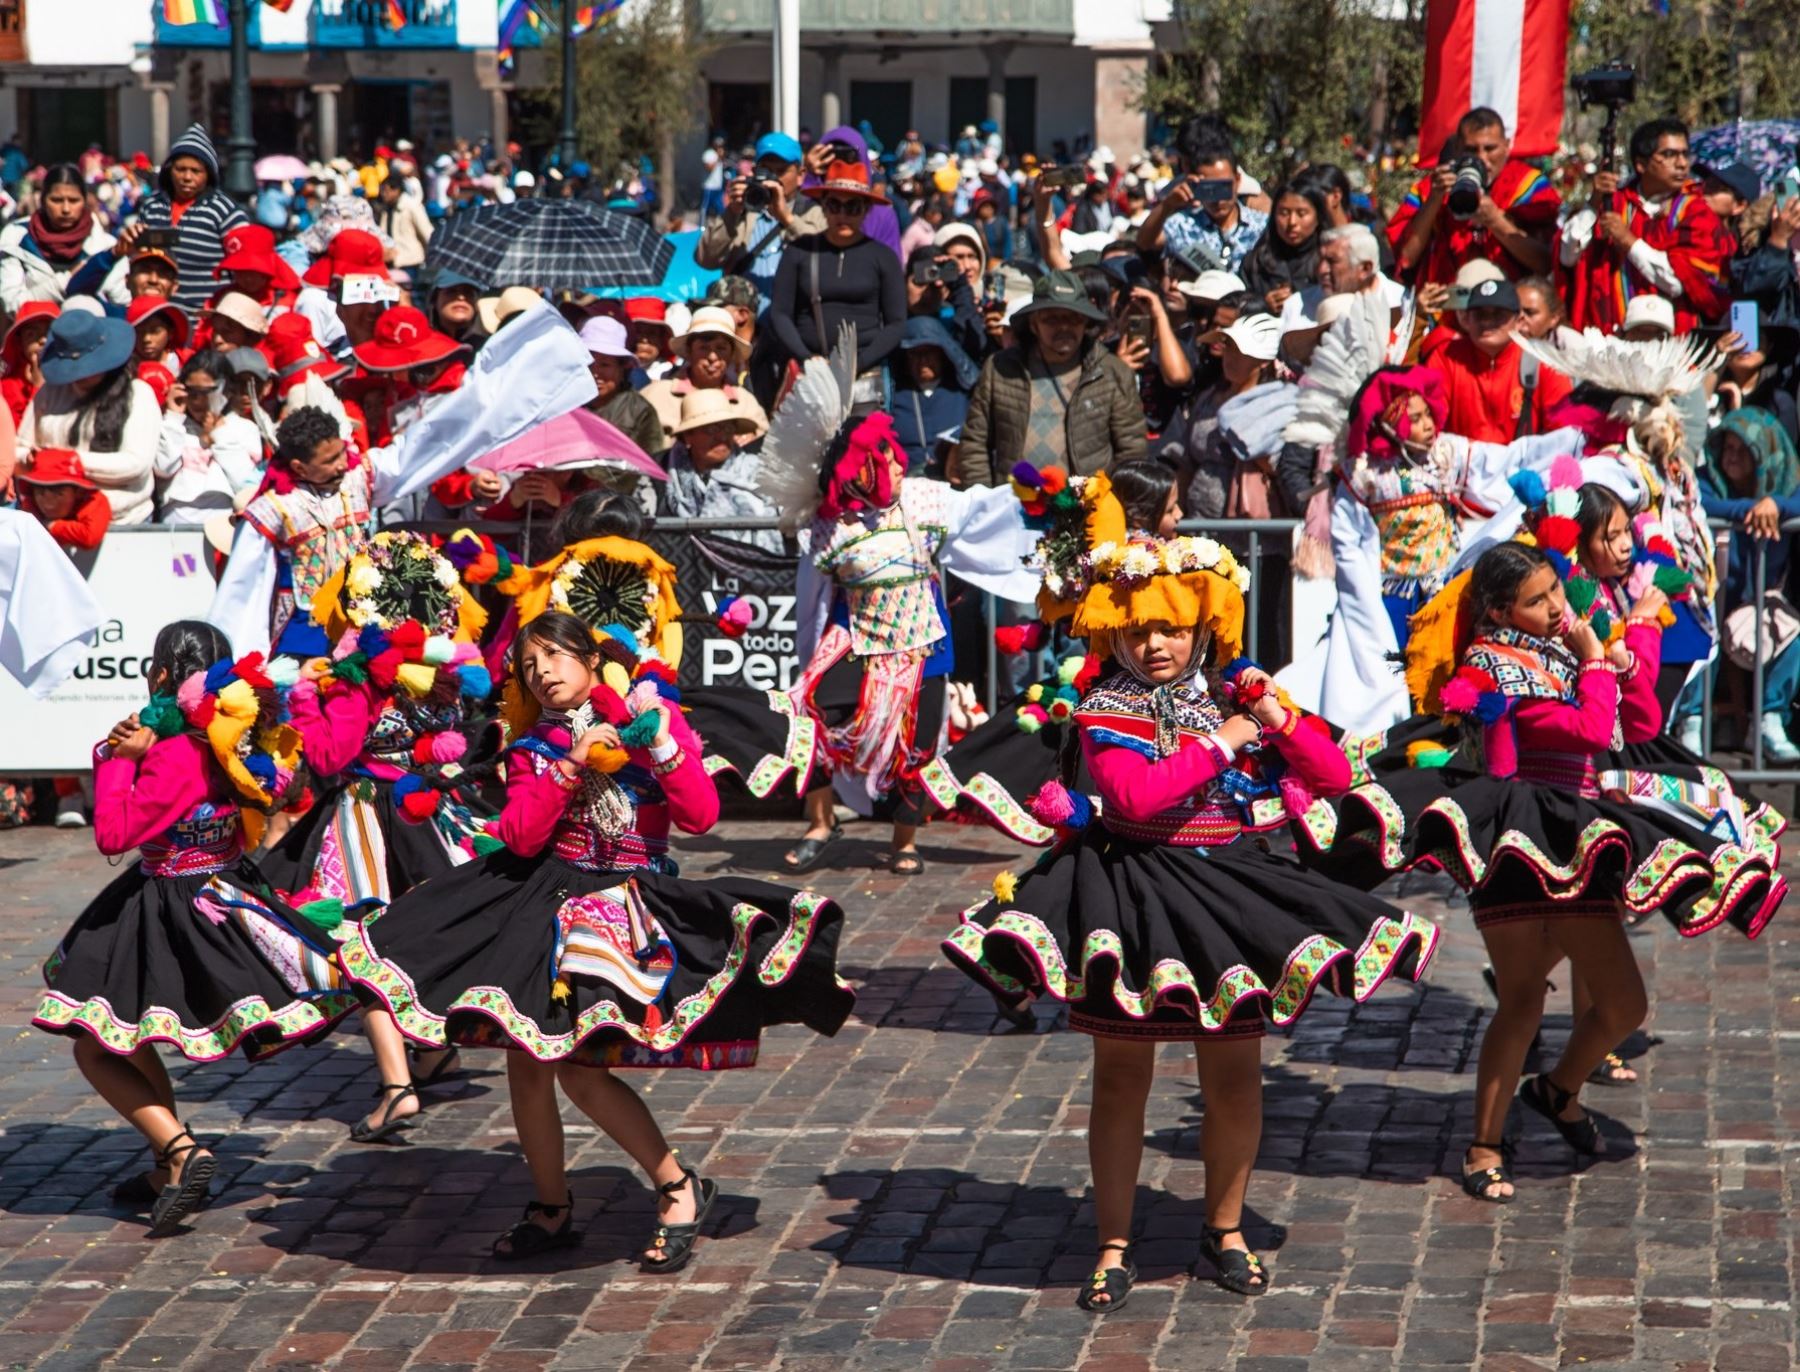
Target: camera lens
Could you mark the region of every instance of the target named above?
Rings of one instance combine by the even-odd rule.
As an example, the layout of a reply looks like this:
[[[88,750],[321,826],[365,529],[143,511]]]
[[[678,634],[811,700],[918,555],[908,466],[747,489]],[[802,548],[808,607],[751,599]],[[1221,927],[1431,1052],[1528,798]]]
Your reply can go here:
[[[1483,167],[1475,158],[1462,158],[1455,163],[1455,178],[1447,197],[1447,206],[1451,213],[1458,218],[1470,218],[1478,211],[1481,198],[1486,189],[1486,180]]]
[[[773,201],[768,185],[765,180],[758,178],[752,180],[747,184],[743,198],[746,208],[755,211],[765,210]]]

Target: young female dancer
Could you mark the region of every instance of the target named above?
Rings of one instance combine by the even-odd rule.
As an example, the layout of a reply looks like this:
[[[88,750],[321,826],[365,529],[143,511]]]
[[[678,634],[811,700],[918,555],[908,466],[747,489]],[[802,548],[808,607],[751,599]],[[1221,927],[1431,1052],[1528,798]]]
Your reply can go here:
[[[224,636],[205,623],[182,621],[164,627],[154,643],[147,679],[153,696],[144,710],[120,722],[95,752],[95,836],[101,852],[114,857],[140,848],[140,862],[105,888],[76,920],[43,968],[47,986],[33,1025],[73,1038],[76,1065],[107,1104],[145,1136],[156,1158],[153,1170],[118,1187],[115,1200],[151,1207],[150,1237],[166,1237],[205,1202],[216,1163],[178,1118],[172,1085],[153,1045],[166,1042],[191,1061],[216,1061],[241,1046],[253,1061],[320,1036],[355,1006],[355,996],[336,990],[331,937],[267,897],[266,884],[244,855],[240,805],[269,807],[292,775],[297,759],[296,736],[276,721],[275,694],[256,657],[232,663]]]
[[[943,949],[961,969],[1012,1003],[1042,993],[1071,1004],[1070,1027],[1094,1038],[1094,1096],[1089,1139],[1100,1252],[1097,1268],[1077,1302],[1091,1312],[1119,1309],[1137,1276],[1128,1254],[1147,1100],[1159,1041],[1193,1043],[1207,1106],[1202,1135],[1207,1209],[1201,1251],[1226,1289],[1252,1295],[1267,1289],[1267,1276],[1242,1236],[1243,1204],[1261,1128],[1260,1042],[1264,1016],[1285,1025],[1302,1013],[1318,985],[1363,1000],[1393,973],[1418,978],[1436,947],[1435,926],[1309,872],[1270,843],[1308,793],[1343,789],[1349,768],[1320,725],[1281,702],[1261,670],[1238,659],[1247,576],[1226,548],[1206,539],[1130,540],[1104,475],[1083,487],[1094,537],[1072,629],[1113,665],[1075,710],[1083,755],[1105,805],[1096,819],[1087,798],[1060,790],[1039,796],[1040,819],[1059,809],[1065,842],[1022,879],[1002,874],[991,900],[966,912]]]
[[[1654,692],[1658,626],[1652,606],[1628,616],[1623,638],[1631,663],[1615,667],[1591,622],[1570,610],[1552,556],[1531,545],[1504,542],[1481,555],[1463,587],[1454,672],[1428,693],[1428,705],[1464,720],[1472,766],[1421,766],[1357,788],[1338,802],[1313,803],[1302,824],[1327,870],[1367,883],[1429,857],[1465,886],[1494,970],[1500,1007],[1483,1041],[1477,1082],[1476,1139],[1468,1151],[1462,1185],[1475,1198],[1504,1203],[1514,1194],[1504,1127],[1509,1098],[1543,1014],[1546,974],[1565,956],[1589,999],[1555,1068],[1525,1083],[1521,1103],[1548,1118],[1571,1148],[1587,1157],[1606,1152],[1599,1126],[1578,1102],[1581,1086],[1647,1013],[1642,981],[1619,917],[1661,909],[1683,936],[1695,936],[1728,921],[1755,938],[1786,894],[1772,838],[1745,845],[1702,828],[1670,806],[1636,804],[1609,786],[1602,768],[1625,742],[1653,736],[1661,720]]]
[[[475,645],[487,615],[463,589],[455,566],[419,535],[386,531],[375,536],[314,594],[310,611],[316,630],[333,646],[330,657],[308,664],[290,705],[317,786],[311,808],[258,858],[263,874],[297,906],[355,919],[472,857],[483,821],[476,783],[497,742],[492,719],[482,711],[492,684]],[[418,1090],[443,1082],[457,1065],[454,1054],[420,1054],[417,1077],[407,1064],[404,1041],[389,1019],[373,1012],[365,1020],[381,1075],[377,1108],[350,1128],[353,1142],[386,1143],[421,1109]]]
[[[718,796],[701,763],[698,739],[647,677],[618,693],[601,680],[609,667],[635,668],[634,637],[621,626],[598,639],[580,618],[550,610],[520,628],[511,655],[526,710],[504,756],[507,802],[494,828],[505,847],[405,895],[355,928],[342,948],[342,964],[367,1001],[385,1006],[409,1039],[432,1048],[454,1043],[506,1047],[515,1119],[536,1192],[522,1221],[493,1245],[498,1258],[524,1257],[577,1243],[555,1089],[557,1085],[644,1169],[659,1193],[659,1224],[643,1254],[644,1270],[669,1273],[686,1264],[717,1189],[677,1161],[642,1099],[611,1072],[620,1067],[734,1068],[753,1065],[764,1026],[797,1021],[829,1036],[841,1026],[855,998],[833,971],[842,913],[828,900],[752,880],[683,881],[667,858],[669,828],[702,833],[717,820]]]

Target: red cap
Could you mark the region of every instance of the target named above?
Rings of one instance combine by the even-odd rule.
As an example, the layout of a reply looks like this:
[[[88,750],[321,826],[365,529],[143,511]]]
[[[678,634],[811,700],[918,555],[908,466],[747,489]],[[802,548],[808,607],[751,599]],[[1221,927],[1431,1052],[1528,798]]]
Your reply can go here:
[[[328,383],[344,376],[350,368],[331,357],[315,339],[310,322],[305,316],[290,312],[273,320],[263,346],[271,360],[275,373],[277,392],[284,394],[300,383],[309,372],[317,372]]]
[[[393,150],[387,145],[383,144],[376,147],[374,151],[374,157],[384,160],[390,160],[394,155]]]
[[[136,378],[149,386],[156,398],[159,408],[166,408],[175,379],[166,366],[161,361],[140,363],[135,372]]]
[[[58,302],[42,301],[27,301],[22,304],[8,327],[2,347],[11,343],[14,336],[22,325],[36,319],[48,319],[53,320],[61,314],[61,306]]]
[[[667,305],[664,300],[654,297],[634,297],[625,300],[624,305],[627,320],[633,322],[667,323]]]
[[[146,172],[152,170],[153,165],[147,153],[143,151],[137,151],[132,155],[131,164],[135,170]]]
[[[276,253],[274,233],[262,225],[251,224],[235,227],[224,235],[226,254],[212,274],[216,280],[227,272],[238,271],[258,272],[270,277],[275,290],[297,291],[302,283],[292,267]]]
[[[448,359],[466,350],[464,345],[434,329],[423,312],[409,305],[386,310],[376,322],[373,339],[352,349],[356,358],[369,371],[399,371]]]
[[[306,283],[323,287],[328,287],[333,279],[353,275],[376,276],[384,280],[390,279],[384,259],[384,250],[377,236],[363,230],[343,229],[332,239],[325,253],[310,266],[303,278]]]
[[[21,466],[15,472],[15,480],[30,485],[73,485],[92,492],[99,489],[88,477],[77,453],[73,450],[56,448],[43,448],[35,451],[28,465]]]
[[[126,321],[134,327],[156,314],[165,314],[172,334],[173,346],[180,348],[187,343],[191,329],[190,322],[185,312],[167,298],[155,295],[142,295],[133,298],[127,306]]]

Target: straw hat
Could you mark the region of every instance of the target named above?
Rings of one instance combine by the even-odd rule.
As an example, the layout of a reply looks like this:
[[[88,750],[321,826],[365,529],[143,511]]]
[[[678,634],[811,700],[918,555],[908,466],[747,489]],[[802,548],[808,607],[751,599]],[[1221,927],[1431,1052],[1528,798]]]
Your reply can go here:
[[[751,345],[737,334],[734,320],[728,310],[718,306],[704,306],[695,311],[686,331],[671,342],[671,349],[676,355],[685,359],[687,355],[687,341],[697,335],[712,334],[729,338],[733,343],[739,365],[747,361],[751,351]]]
[[[744,433],[753,432],[757,429],[756,421],[735,405],[721,388],[695,389],[683,397],[679,422],[672,429],[678,435],[703,427],[719,424],[731,424]]]
[[[478,314],[485,332],[492,335],[513,317],[534,307],[541,298],[536,290],[521,286],[509,286],[496,297],[482,297],[477,304]]]

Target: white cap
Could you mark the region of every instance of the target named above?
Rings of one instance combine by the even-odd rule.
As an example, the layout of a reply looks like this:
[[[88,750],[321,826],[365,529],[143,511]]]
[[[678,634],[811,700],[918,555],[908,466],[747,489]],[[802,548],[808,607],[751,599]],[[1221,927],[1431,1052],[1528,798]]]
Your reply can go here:
[[[1090,167],[1098,168],[1115,163],[1116,159],[1112,150],[1106,145],[1100,145],[1093,150],[1088,159],[1088,163]]]
[[[1190,299],[1210,301],[1217,301],[1228,295],[1248,289],[1240,275],[1227,271],[1210,269],[1201,272],[1195,280],[1176,283],[1180,294]]]
[[[1230,340],[1244,356],[1261,361],[1273,361],[1277,355],[1282,331],[1280,320],[1269,314],[1249,314],[1242,316],[1225,329],[1213,329],[1200,337],[1199,342],[1209,343],[1224,339]]]
[[[1294,333],[1326,329],[1350,311],[1355,299],[1352,293],[1339,293],[1320,299],[1309,311],[1304,303],[1299,311],[1291,313],[1284,310],[1280,322],[1283,336]]]
[[[518,187],[529,188],[535,186],[536,178],[532,173],[526,170],[519,170],[514,177],[514,184]]]
[[[982,157],[975,164],[976,173],[982,177],[998,175],[999,169],[997,161],[990,157]]]
[[[1638,295],[1629,301],[1620,331],[1624,332],[1643,327],[1655,327],[1667,335],[1673,335],[1675,328],[1675,316],[1672,304],[1667,299],[1653,295]]]
[[[1469,288],[1487,281],[1504,279],[1504,274],[1498,265],[1486,258],[1474,258],[1462,265],[1457,271],[1454,280],[1455,287]]]

